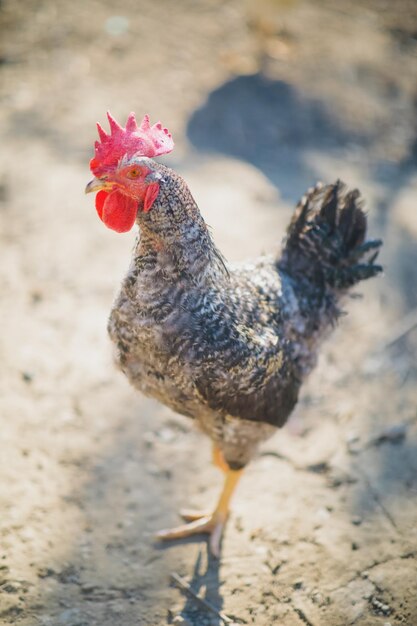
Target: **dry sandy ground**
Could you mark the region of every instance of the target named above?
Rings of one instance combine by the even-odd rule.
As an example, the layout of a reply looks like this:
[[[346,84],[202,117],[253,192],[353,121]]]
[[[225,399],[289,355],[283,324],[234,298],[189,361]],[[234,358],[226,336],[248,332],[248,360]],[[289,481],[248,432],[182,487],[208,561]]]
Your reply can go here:
[[[1,263],[1,340],[0,623],[27,626],[157,626],[169,623],[198,626],[227,624],[170,584],[170,573],[177,572],[235,624],[295,626],[417,626],[417,495],[416,330],[397,337],[417,320],[417,10],[415,2],[339,2],[141,1],[103,2],[3,1],[1,6],[2,146],[0,173]],[[228,259],[238,259],[276,248],[298,196],[319,177],[328,181],[338,176],[361,188],[368,201],[372,234],[384,237],[385,276],[361,287],[363,298],[346,302],[349,313],[329,340],[289,427],[267,443],[242,480],[224,540],[222,562],[208,560],[204,538],[162,547],[153,543],[152,531],[177,522],[177,509],[188,503],[198,507],[215,501],[222,478],[210,464],[209,443],[184,419],[134,392],[112,366],[105,321],[115,291],[128,263],[134,234],[118,235],[105,229],[95,215],[92,198],[83,196],[97,120],[104,121],[106,108],[122,119],[133,109],[160,119],[172,130],[178,146],[165,161],[185,176]]]

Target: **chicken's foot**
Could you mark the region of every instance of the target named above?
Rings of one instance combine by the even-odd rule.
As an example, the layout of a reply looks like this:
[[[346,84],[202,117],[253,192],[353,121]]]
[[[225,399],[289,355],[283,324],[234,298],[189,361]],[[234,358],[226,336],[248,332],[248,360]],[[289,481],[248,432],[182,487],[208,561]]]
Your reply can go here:
[[[182,516],[190,522],[169,530],[163,530],[157,533],[156,538],[162,540],[169,540],[187,537],[195,534],[206,533],[210,534],[209,543],[210,551],[217,559],[220,555],[220,547],[223,530],[227,520],[229,512],[229,504],[235,488],[243,470],[232,470],[228,468],[226,474],[223,490],[220,496],[218,503],[214,512],[210,514],[193,511],[184,511]]]

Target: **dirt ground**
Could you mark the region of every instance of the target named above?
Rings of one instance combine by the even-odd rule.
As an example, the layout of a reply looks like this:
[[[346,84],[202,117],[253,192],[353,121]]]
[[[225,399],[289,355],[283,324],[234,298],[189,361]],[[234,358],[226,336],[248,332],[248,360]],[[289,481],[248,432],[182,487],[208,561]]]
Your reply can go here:
[[[252,0],[102,1],[3,0],[1,7],[1,138],[0,172],[1,268],[0,624],[27,626],[128,626],[252,624],[259,626],[417,626],[417,617],[417,55],[417,4],[413,1]],[[324,347],[318,368],[305,386],[299,406],[288,426],[268,442],[247,470],[236,496],[220,563],[208,557],[204,538],[161,546],[153,541],[153,531],[178,522],[177,509],[187,504],[199,507],[216,500],[222,477],[210,464],[210,443],[185,419],[136,393],[113,367],[105,322],[115,292],[129,262],[134,233],[119,235],[105,229],[95,214],[92,196],[84,196],[97,119],[104,123],[107,109],[123,121],[131,109],[163,121],[173,133],[177,149],[164,160],[184,175],[227,258],[238,259],[276,249],[297,199],[317,178],[329,182],[338,177],[361,189],[367,201],[372,235],[383,237],[385,275],[360,287],[362,296],[345,302],[349,312]],[[225,616],[215,615],[171,583],[175,571]]]

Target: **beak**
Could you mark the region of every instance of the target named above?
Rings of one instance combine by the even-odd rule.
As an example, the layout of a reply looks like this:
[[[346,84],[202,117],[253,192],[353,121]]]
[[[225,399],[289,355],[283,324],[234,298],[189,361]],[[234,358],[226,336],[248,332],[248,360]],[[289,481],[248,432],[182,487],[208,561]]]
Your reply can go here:
[[[92,192],[96,192],[101,190],[110,191],[113,189],[113,185],[110,183],[106,181],[108,180],[97,178],[92,179],[87,185],[85,189],[85,193],[87,194]]]

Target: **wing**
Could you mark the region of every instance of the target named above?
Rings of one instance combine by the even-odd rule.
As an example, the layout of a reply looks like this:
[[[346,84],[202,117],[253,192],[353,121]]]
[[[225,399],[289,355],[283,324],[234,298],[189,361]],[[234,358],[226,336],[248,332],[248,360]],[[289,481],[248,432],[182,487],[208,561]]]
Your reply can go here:
[[[295,377],[287,351],[276,343],[273,349],[267,348],[260,350],[251,336],[243,346],[241,341],[234,344],[235,359],[232,363],[226,354],[217,354],[220,358],[216,365],[208,364],[195,382],[198,391],[210,408],[221,413],[248,420],[268,423],[278,427],[283,426],[297,402],[300,385],[300,381]]]
[[[281,291],[278,274],[274,268],[268,267],[268,279],[254,281],[253,276],[259,277],[260,269],[257,265],[256,274],[247,270],[235,274],[230,286],[230,298],[225,297],[225,304],[220,315],[212,319],[206,315],[201,326],[201,337],[208,348],[205,352],[205,358],[198,370],[194,381],[199,393],[210,408],[221,413],[248,420],[268,423],[278,427],[285,423],[297,401],[301,381],[297,375],[290,343],[286,337],[280,311]]]

